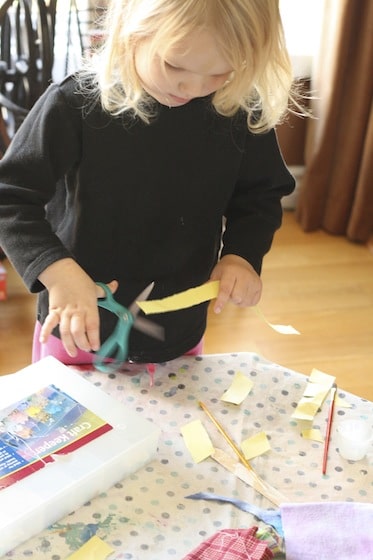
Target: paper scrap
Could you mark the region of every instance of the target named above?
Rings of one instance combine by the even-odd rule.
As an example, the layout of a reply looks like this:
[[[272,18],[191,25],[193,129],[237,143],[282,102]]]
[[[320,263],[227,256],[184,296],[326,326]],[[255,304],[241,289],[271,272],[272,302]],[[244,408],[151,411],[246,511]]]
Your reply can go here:
[[[156,300],[137,301],[138,306],[140,307],[145,314],[163,313],[173,311],[190,307],[217,297],[219,289],[219,281],[211,281],[197,287],[189,289],[171,296]]]
[[[313,383],[318,383],[322,385],[326,388],[330,389],[334,383],[336,378],[333,376],[329,374],[327,374],[315,368],[313,368],[309,377],[309,381]]]
[[[304,397],[317,397],[317,395],[324,394],[326,389],[325,385],[319,384],[321,383],[308,382],[306,386],[305,390],[303,394]]]
[[[101,539],[96,536],[94,536],[86,542],[81,548],[68,557],[68,560],[104,560],[115,551]]]
[[[241,448],[244,454],[245,458],[249,460],[265,453],[271,449],[269,441],[264,431],[262,431],[246,439],[241,442]]]
[[[200,420],[195,420],[183,426],[180,431],[184,439],[184,441],[195,462],[198,463],[210,456],[214,453],[214,447],[206,430]]]
[[[335,406],[341,408],[352,408],[352,405],[344,398],[342,398],[338,396],[336,396],[335,401]]]
[[[273,324],[268,321],[259,307],[260,306],[255,306],[254,309],[259,317],[261,317],[264,322],[274,330],[280,333],[280,334],[291,335],[300,335],[300,332],[290,325],[274,324]]]
[[[306,439],[322,443],[324,442],[324,438],[319,429],[312,428],[310,429],[306,429],[301,432],[304,439]]]
[[[225,392],[220,399],[225,402],[229,402],[235,404],[241,404],[246,397],[250,392],[253,386],[253,381],[242,373],[237,371],[230,386]]]
[[[291,501],[274,488],[267,482],[262,479],[252,470],[248,470],[243,464],[224,452],[223,450],[216,448],[212,457],[217,462],[244,482],[254,488],[258,492],[264,496],[274,504],[278,506],[282,503],[284,503]]]

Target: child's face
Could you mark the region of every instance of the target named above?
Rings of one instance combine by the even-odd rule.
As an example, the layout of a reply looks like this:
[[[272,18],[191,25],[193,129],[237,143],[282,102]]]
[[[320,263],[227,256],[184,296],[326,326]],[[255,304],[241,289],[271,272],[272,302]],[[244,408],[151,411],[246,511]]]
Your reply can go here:
[[[135,59],[136,69],[141,82],[146,92],[162,104],[171,107],[184,105],[194,98],[207,96],[222,87],[230,77],[232,69],[222,55],[212,34],[206,30],[192,34],[169,50],[163,61],[158,54],[149,60],[150,41],[145,40],[136,48]]]

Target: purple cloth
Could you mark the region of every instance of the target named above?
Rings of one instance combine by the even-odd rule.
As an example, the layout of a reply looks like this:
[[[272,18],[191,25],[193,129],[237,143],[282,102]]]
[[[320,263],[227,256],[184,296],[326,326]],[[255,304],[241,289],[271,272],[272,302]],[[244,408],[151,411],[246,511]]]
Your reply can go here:
[[[284,504],[280,505],[286,553],[286,560],[373,560],[373,504],[349,502],[325,502],[319,503]]]

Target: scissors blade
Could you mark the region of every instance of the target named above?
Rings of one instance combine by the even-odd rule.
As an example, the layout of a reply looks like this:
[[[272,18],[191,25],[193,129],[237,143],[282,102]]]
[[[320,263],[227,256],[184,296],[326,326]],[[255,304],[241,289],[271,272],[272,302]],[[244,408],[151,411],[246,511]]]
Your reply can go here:
[[[142,332],[152,337],[162,341],[164,340],[164,328],[157,324],[144,317],[138,316],[138,315],[141,310],[136,301],[143,301],[147,299],[152,291],[154,286],[154,280],[137,296],[132,304],[128,308],[128,310],[131,314],[134,320],[133,327]]]
[[[140,308],[136,302],[148,299],[149,296],[154,286],[154,281],[153,281],[136,297],[132,304],[128,307],[128,310],[132,315],[135,320],[137,316],[140,311]]]
[[[164,328],[160,325],[153,322],[144,317],[136,317],[134,322],[133,327],[142,332],[158,340],[162,341],[165,339],[164,332]]]

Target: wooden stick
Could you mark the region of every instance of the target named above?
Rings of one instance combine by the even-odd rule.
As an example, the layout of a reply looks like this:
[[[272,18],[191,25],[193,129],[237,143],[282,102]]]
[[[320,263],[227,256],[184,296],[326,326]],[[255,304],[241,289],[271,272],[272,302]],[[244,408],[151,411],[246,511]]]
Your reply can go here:
[[[261,479],[244,455],[240,449],[227,433],[220,423],[216,419],[206,407],[203,402],[199,401],[200,406],[210,419],[238,457],[242,464],[246,468],[248,472],[244,471],[240,474],[235,467],[241,466],[237,463],[234,463],[231,457],[225,454],[222,450],[216,449],[214,454],[212,456],[216,461],[245,482],[253,487],[256,491],[260,493],[273,503],[277,505],[287,501],[280,493],[265,481]],[[246,473],[246,477],[242,477],[244,473]]]
[[[328,417],[327,421],[327,425],[325,438],[324,449],[322,469],[322,474],[326,473],[327,462],[328,454],[330,439],[331,430],[333,419],[335,403],[337,391],[337,389],[334,385],[331,390],[331,400]]]
[[[215,418],[207,408],[203,402],[199,401],[199,405],[207,415],[214,424],[224,438],[239,458],[241,462],[245,465],[248,470],[253,470],[249,462],[239,448],[235,443],[230,437],[222,426]]]

